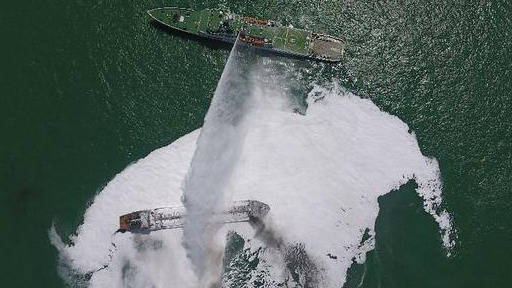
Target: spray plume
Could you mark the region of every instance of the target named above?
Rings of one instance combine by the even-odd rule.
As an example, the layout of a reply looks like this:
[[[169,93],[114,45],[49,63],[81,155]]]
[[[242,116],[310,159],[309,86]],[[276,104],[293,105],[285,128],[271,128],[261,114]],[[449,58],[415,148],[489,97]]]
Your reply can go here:
[[[250,56],[236,41],[213,97],[211,105],[205,118],[204,124],[197,142],[197,146],[184,185],[184,204],[187,210],[187,216],[185,220],[183,244],[192,263],[196,274],[202,287],[216,287],[221,276],[223,249],[216,238],[220,224],[212,222],[212,214],[223,209],[227,199],[224,191],[229,182],[235,164],[240,153],[245,133],[244,119],[250,108],[251,94],[251,84],[248,78]]]

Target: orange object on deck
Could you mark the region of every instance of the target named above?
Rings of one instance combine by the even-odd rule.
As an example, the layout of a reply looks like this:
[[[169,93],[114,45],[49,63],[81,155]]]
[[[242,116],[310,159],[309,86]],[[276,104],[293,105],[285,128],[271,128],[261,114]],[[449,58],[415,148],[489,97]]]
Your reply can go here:
[[[263,46],[265,44],[264,40],[246,35],[241,35],[240,38],[241,41],[254,45],[259,46]]]
[[[259,25],[267,25],[268,23],[268,21],[266,20],[258,19],[253,17],[249,17],[247,16],[242,19],[246,22]]]

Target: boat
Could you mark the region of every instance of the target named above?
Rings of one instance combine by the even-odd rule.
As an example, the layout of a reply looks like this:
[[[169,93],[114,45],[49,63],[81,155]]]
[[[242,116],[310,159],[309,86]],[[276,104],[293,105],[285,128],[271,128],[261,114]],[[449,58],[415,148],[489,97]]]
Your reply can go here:
[[[335,37],[279,24],[278,22],[234,14],[224,9],[205,9],[197,11],[190,9],[174,7],[155,8],[147,12],[154,20],[163,25],[179,31],[213,40],[234,43],[238,38],[241,43],[260,49],[291,56],[301,57],[330,62],[338,62],[342,60],[344,52],[344,45],[342,41]]]
[[[137,211],[120,216],[119,221],[119,232],[128,232],[145,234],[164,229],[172,229],[183,228],[186,211],[185,207],[164,207],[160,208]],[[214,223],[226,223],[247,222],[260,220],[266,216],[270,209],[268,205],[262,202],[254,200],[234,201],[229,209],[210,215],[204,215],[210,219]]]

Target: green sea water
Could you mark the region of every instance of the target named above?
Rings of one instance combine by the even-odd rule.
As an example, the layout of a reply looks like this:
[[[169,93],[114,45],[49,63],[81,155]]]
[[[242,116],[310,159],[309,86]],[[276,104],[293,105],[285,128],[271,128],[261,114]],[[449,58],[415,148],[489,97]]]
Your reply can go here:
[[[48,230],[54,222],[60,235],[70,235],[82,221],[84,212],[99,190],[130,163],[200,127],[229,53],[229,48],[176,35],[152,25],[145,11],[154,7],[177,6],[198,9],[223,6],[235,12],[267,18],[340,37],[347,43],[346,60],[337,66],[304,61],[300,88],[334,79],[354,93],[371,99],[383,110],[400,118],[415,132],[423,154],[437,158],[440,166],[445,207],[452,215],[457,232],[456,245],[449,258],[442,247],[436,224],[424,211],[411,182],[379,199],[380,211],[376,223],[376,249],[369,253],[365,264],[351,266],[346,287],[510,287],[512,280],[512,146],[512,4],[508,1],[313,1],[309,0],[243,1],[70,1],[21,1],[1,4],[0,16],[0,214],[2,221],[0,287],[60,287],[64,285],[57,273],[57,253],[48,241]]]

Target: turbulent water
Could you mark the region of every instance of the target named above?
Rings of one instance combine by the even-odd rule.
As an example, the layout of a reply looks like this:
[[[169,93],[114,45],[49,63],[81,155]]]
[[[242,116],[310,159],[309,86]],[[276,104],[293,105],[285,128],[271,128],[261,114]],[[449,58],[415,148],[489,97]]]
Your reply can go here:
[[[7,45],[0,46],[0,131],[0,217],[2,221],[2,287],[119,287],[198,287],[198,271],[181,230],[160,231],[149,235],[115,234],[119,215],[141,209],[183,205],[184,193],[204,120],[230,53],[229,47],[180,35],[153,24],[145,11],[162,6],[177,6],[198,9],[224,7],[241,14],[275,20],[287,25],[337,36],[346,43],[345,60],[335,65],[259,55],[247,60],[252,64],[241,75],[251,89],[251,99],[239,132],[234,133],[235,150],[224,169],[213,169],[224,183],[211,195],[204,190],[194,190],[218,200],[215,210],[233,200],[250,198],[266,202],[272,207],[266,221],[254,227],[247,224],[227,225],[214,233],[219,237],[215,247],[224,272],[216,281],[227,287],[274,285],[357,287],[509,287],[511,282],[512,180],[512,55],[512,2],[503,0],[462,1],[276,0],[269,1],[225,0],[189,1],[56,1],[7,1],[0,11],[0,32]],[[248,94],[240,86],[230,92]]]
[[[418,183],[417,192],[424,201],[424,209],[437,221],[447,255],[452,247],[453,229],[449,215],[442,207],[442,188],[437,161],[422,155],[414,135],[401,120],[382,111],[369,100],[357,97],[336,84],[314,86],[308,93],[306,113],[296,110],[287,75],[297,73],[294,67],[273,58],[259,58],[250,50],[239,51],[234,49],[223,73],[202,130],[187,135],[169,146],[157,150],[127,168],[113,179],[98,195],[85,214],[84,222],[72,238],[72,245],[65,245],[52,229],[51,238],[60,255],[60,274],[73,286],[79,283],[93,287],[163,287],[207,287],[215,283],[224,287],[257,287],[261,285],[268,287],[339,287],[345,283],[347,270],[353,262],[364,263],[366,252],[373,250],[375,238],[374,226],[378,211],[378,198],[412,179]],[[183,230],[158,231],[149,235],[112,234],[117,228],[119,215],[136,210],[179,205],[184,196],[185,205],[190,214]],[[247,224],[226,225],[220,229],[205,216],[228,205],[231,200],[258,200],[270,205],[270,212],[260,228]]]

